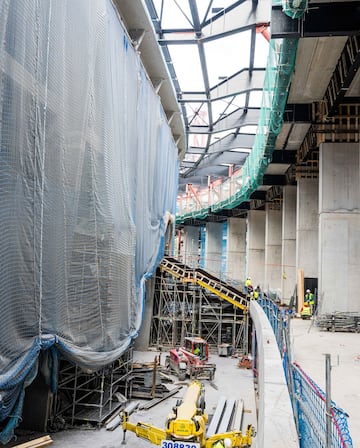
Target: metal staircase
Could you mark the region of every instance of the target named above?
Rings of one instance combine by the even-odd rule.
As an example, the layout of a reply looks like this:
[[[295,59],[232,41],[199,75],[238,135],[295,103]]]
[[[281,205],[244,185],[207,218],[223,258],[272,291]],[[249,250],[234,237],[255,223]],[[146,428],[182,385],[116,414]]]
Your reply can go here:
[[[184,282],[190,282],[198,285],[208,290],[222,299],[226,300],[234,306],[244,311],[247,311],[249,302],[247,295],[236,288],[208,273],[204,270],[199,268],[195,269],[181,263],[172,257],[167,256],[163,258],[160,264],[160,268],[166,271],[176,278],[180,279]]]

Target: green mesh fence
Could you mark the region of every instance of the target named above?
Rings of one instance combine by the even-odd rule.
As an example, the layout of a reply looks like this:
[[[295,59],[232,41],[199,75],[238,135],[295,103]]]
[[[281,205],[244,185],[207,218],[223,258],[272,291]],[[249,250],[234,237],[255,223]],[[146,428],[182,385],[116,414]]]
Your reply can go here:
[[[176,223],[182,223],[187,219],[204,219],[211,212],[215,212],[225,209],[231,209],[248,200],[253,192],[261,185],[265,171],[271,161],[276,139],[281,129],[283,121],[283,114],[287,99],[291,78],[294,68],[298,43],[298,39],[270,40],[270,46],[264,85],[261,111],[254,145],[243,167],[240,175],[235,179],[230,179],[222,184],[222,190],[228,192],[227,197],[217,201],[212,201],[203,208],[195,207],[191,210],[178,209],[178,213],[176,217]],[[227,183],[233,184],[227,187]]]

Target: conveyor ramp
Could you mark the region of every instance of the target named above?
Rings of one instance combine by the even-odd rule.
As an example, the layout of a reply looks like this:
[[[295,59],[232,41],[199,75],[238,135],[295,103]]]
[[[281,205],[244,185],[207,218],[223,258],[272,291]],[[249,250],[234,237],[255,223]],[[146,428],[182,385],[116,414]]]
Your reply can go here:
[[[191,282],[200,286],[232,304],[232,305],[245,311],[247,310],[249,302],[247,295],[236,288],[214,276],[202,269],[191,268],[185,265],[173,258],[168,256],[163,258],[160,264],[160,268],[166,271],[176,278],[180,279],[185,282]]]

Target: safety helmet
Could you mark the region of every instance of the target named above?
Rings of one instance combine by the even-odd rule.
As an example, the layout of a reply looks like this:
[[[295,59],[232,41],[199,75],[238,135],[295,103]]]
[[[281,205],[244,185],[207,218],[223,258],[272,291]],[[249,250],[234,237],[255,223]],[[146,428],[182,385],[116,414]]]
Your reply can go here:
[[[307,288],[306,293],[310,293],[311,292],[309,288],[308,290]]]
[[[232,447],[232,443],[230,439],[229,438],[225,438],[224,441],[224,448],[230,448]]]
[[[251,277],[247,277],[248,280],[251,280]]]

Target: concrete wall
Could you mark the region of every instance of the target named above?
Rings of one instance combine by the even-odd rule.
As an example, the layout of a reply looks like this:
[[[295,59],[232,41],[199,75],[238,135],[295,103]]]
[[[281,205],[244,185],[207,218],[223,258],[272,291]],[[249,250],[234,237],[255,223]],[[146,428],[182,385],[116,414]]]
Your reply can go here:
[[[297,269],[303,269],[304,273],[304,277],[318,278],[318,224],[319,220],[318,211],[318,183],[318,179],[299,179],[297,182],[297,220],[296,243],[296,263]]]
[[[253,285],[259,284],[263,290],[264,286],[265,274],[264,266],[265,264],[265,211],[251,210],[248,212],[247,225],[247,233],[246,256],[246,275],[251,277]]]
[[[150,331],[152,323],[153,311],[154,298],[155,284],[155,275],[146,281],[146,290],[144,311],[143,318],[141,326],[138,337],[135,340],[134,346],[136,350],[147,350],[149,346],[150,336]]]
[[[221,277],[222,259],[222,239],[223,223],[207,223],[206,226],[205,256],[205,269],[210,273],[218,277]]]
[[[285,186],[283,189],[283,199],[282,222],[282,278],[281,283],[282,301],[288,305],[292,296],[297,282],[296,267],[296,186]]]
[[[199,236],[200,231],[199,227],[193,226],[184,226],[183,233],[182,237],[183,241],[181,248],[181,261],[185,264],[195,268],[198,267],[199,255],[199,240],[200,234]]]
[[[256,448],[285,448],[299,447],[299,443],[289,394],[280,354],[275,337],[270,323],[261,307],[256,301],[252,300],[250,304],[250,315],[255,327],[255,331],[257,351],[258,389],[259,402],[258,405],[258,426],[256,440]]]
[[[357,298],[356,292],[359,288],[360,270],[360,155],[359,144],[328,144],[321,144],[320,155],[319,230],[319,314],[337,311],[344,312],[360,312],[360,302]]]
[[[281,292],[281,275],[282,235],[282,216],[280,208],[278,209],[273,209],[271,204],[267,204],[266,211],[265,234],[265,286],[264,284],[265,290],[272,291]]]
[[[240,281],[244,281],[246,277],[246,219],[234,218],[229,218],[228,223],[227,250],[226,256],[227,258],[227,263],[226,267],[227,269],[226,276],[232,279]]]

